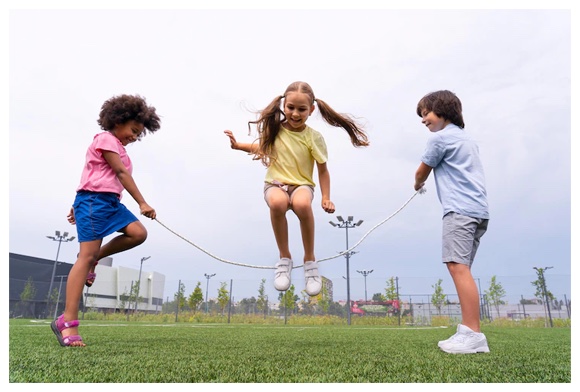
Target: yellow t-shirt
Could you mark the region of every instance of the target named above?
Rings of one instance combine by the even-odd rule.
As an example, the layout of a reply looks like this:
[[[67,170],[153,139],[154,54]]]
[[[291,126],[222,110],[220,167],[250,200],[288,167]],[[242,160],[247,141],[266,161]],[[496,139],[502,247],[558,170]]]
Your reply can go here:
[[[275,180],[284,184],[293,185],[308,185],[315,186],[313,179],[314,162],[324,163],[328,160],[327,148],[322,134],[308,126],[301,132],[296,132],[290,131],[281,126],[280,131],[276,138],[275,142],[276,158],[272,160],[270,165],[267,170],[266,175],[265,182],[270,183]]]

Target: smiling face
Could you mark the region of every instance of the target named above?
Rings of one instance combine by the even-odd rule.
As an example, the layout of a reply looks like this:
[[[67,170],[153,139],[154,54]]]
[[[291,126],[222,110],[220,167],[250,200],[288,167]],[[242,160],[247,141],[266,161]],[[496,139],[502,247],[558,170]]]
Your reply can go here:
[[[450,121],[438,116],[432,111],[425,109],[421,112],[422,122],[431,132],[436,132],[441,130],[447,126],[450,122]]]
[[[282,125],[292,131],[299,132],[305,129],[306,125],[306,121],[313,111],[315,107],[311,101],[310,96],[304,93],[298,92],[288,92],[285,97],[283,110],[286,117],[286,122]]]
[[[140,135],[144,130],[144,124],[139,123],[134,120],[131,120],[123,124],[118,124],[113,128],[112,132],[119,140],[123,146],[125,146],[138,140]]]

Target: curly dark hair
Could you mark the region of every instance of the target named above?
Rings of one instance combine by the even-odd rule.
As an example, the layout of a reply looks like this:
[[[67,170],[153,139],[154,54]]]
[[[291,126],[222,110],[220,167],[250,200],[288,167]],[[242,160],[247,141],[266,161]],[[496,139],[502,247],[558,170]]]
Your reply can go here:
[[[115,96],[105,101],[101,108],[98,123],[103,130],[109,131],[113,130],[116,125],[123,124],[133,120],[144,125],[145,130],[140,134],[139,139],[147,133],[145,132],[153,133],[160,129],[160,119],[156,112],[155,108],[147,105],[145,98],[138,95],[132,95],[122,94],[124,95]]]
[[[419,117],[422,117],[422,112],[425,110],[429,112],[434,112],[437,116],[449,121],[462,129],[466,126],[462,115],[462,104],[458,97],[452,92],[448,90],[441,90],[439,91],[431,92],[423,97],[417,104],[416,112]]]

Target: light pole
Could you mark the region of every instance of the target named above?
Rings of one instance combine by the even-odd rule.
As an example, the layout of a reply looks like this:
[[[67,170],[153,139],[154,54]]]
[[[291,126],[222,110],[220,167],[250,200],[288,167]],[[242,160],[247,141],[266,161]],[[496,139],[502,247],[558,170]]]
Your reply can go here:
[[[59,289],[58,294],[57,300],[54,313],[54,319],[58,318],[57,317],[57,313],[58,305],[60,301],[61,288],[62,286],[63,278],[68,278],[68,275],[62,275],[58,276],[60,279]]]
[[[483,301],[482,294],[481,296],[481,291],[480,278],[477,278],[478,284],[478,291],[480,306],[479,305],[480,313],[480,320],[483,320],[484,318],[484,312],[483,305],[484,307]]]
[[[349,262],[350,256],[357,252],[349,252],[348,237],[348,229],[353,228],[359,226],[363,223],[363,220],[360,220],[356,223],[353,222],[353,216],[348,216],[346,222],[340,215],[336,217],[339,223],[337,224],[331,221],[329,222],[333,227],[344,228],[346,229],[346,248],[347,252],[345,253],[346,261],[346,270],[347,292],[347,324],[350,325],[351,323],[351,314],[350,291],[350,283],[349,266]]]
[[[204,277],[205,276],[207,280],[206,287],[206,299],[205,297],[206,303],[206,315],[208,312],[208,292],[209,282],[210,278],[216,275],[214,272],[214,274],[210,274],[204,273]]]
[[[62,242],[69,242],[74,240],[76,236],[68,237],[68,232],[65,232],[61,235],[60,231],[55,231],[55,236],[45,236],[54,241],[59,241],[56,258],[53,267],[47,298],[47,312],[48,310],[53,284],[55,278],[56,268],[58,260],[60,248]]]
[[[374,271],[372,270],[357,270],[357,272],[362,274],[364,276],[365,288],[365,302],[367,302],[367,284],[366,280],[367,276],[371,274]]]
[[[146,256],[148,257],[142,257],[141,260],[140,265],[139,276],[137,284],[137,289],[135,301],[134,314],[137,310],[137,307],[140,289],[140,286],[141,282],[140,283],[141,278],[142,266],[144,261],[148,260],[151,256]]]
[[[544,271],[545,271],[554,267],[548,267],[542,268],[532,267],[536,270],[537,270],[541,281],[544,298],[547,308],[550,324],[551,327],[553,327],[553,323],[550,310],[549,301],[548,295],[546,287],[544,275]]]

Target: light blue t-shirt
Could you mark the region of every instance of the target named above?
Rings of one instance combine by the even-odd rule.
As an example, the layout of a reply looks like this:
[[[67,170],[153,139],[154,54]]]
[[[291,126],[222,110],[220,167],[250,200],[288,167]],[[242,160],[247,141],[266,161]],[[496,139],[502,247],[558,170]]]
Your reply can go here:
[[[453,124],[449,124],[443,129],[430,135],[421,161],[433,169],[437,192],[440,201],[443,208],[443,215],[454,212],[474,218],[489,219],[489,214],[484,172],[480,159],[478,146],[469,136],[466,131]]]

